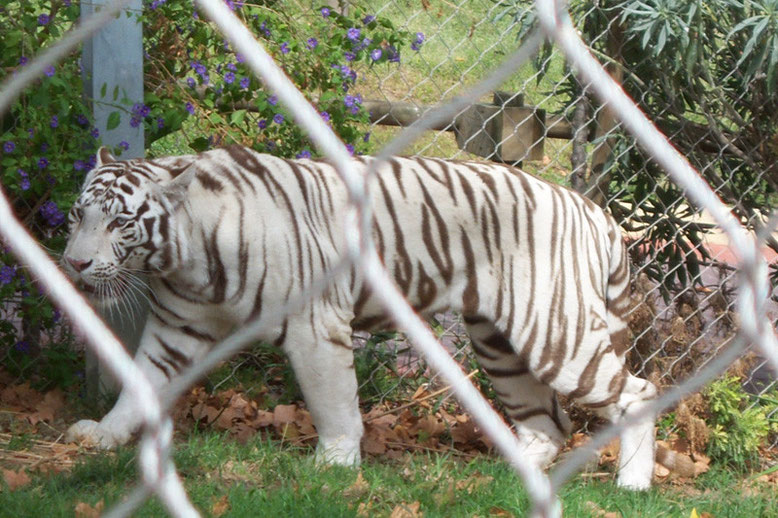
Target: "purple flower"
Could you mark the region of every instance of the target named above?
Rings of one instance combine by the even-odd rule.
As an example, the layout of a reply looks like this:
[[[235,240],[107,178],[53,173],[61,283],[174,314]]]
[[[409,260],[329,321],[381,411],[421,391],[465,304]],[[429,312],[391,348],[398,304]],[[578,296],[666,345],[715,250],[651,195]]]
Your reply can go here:
[[[291,51],[290,50],[288,46],[288,42],[283,42],[280,47],[282,54],[287,54]]]
[[[142,119],[138,116],[136,115],[130,118],[130,125],[132,128],[136,128],[140,126]]]
[[[194,89],[196,86],[196,82],[194,78],[190,77],[188,77],[187,80],[186,80],[189,87]]]
[[[85,162],[81,160],[75,160],[73,164],[73,166],[74,170],[79,171],[83,171],[87,169],[87,166]],[[121,143],[120,146],[121,148]]]
[[[190,65],[198,75],[200,75],[205,83],[208,76],[206,67],[197,61],[193,61]]]
[[[270,95],[267,100],[270,105],[275,106],[277,105],[278,99],[276,95]]]
[[[344,54],[344,58],[349,62],[353,61],[356,57],[356,56],[353,52],[347,51]]]
[[[26,172],[22,169],[17,169],[17,171],[21,177],[19,186],[22,191],[25,191],[29,189],[31,185],[30,184],[29,178]]]
[[[92,129],[92,130],[90,133],[91,136],[96,139],[99,138],[100,134],[99,129],[96,127]]]
[[[166,0],[153,0],[150,6],[151,11],[152,10],[156,10],[160,5],[162,5],[166,3]]]
[[[48,14],[42,14],[38,16],[37,21],[38,25],[39,25],[43,26],[48,24],[50,20],[50,18]]]
[[[331,118],[329,113],[325,111],[321,111],[320,115],[325,122],[329,122]]]
[[[165,120],[161,117],[157,117],[156,123],[157,121],[157,128],[160,129],[164,128],[165,124]]]
[[[277,124],[282,124],[284,121],[284,116],[281,114],[275,114],[273,118],[273,122]]]
[[[145,118],[149,116],[151,111],[150,107],[144,104],[140,103],[135,103],[132,109],[132,113],[141,117],[141,118]]]
[[[88,157],[88,159],[86,163],[86,170],[90,170],[94,168],[95,168],[97,160],[96,154],[93,154]]]
[[[195,112],[195,108],[191,102],[187,102],[185,106],[186,111],[191,115],[194,115]]]
[[[30,139],[34,138],[35,132],[36,131],[32,128],[30,128],[27,130],[28,134],[28,138]]]
[[[87,126],[89,123],[89,121],[85,115],[81,114],[80,114],[76,116],[76,123],[82,126]]]
[[[22,340],[21,340],[14,345],[14,350],[22,354],[26,355],[30,353],[31,349],[28,341]]]
[[[425,35],[421,32],[417,32],[416,35],[415,40],[412,42],[411,47],[414,51],[419,51],[422,44],[424,43],[425,39]]]
[[[65,219],[65,214],[61,211],[60,211],[55,202],[49,200],[42,205],[39,211],[41,215],[46,221],[49,226],[55,227],[63,223]]]
[[[344,102],[345,106],[350,108],[354,106],[356,102],[356,97],[348,94],[344,97]]]
[[[12,281],[16,274],[16,269],[13,267],[7,265],[0,268],[0,284],[5,285],[9,284]]]
[[[236,60],[238,63],[242,63],[245,62],[245,58],[242,54],[238,53],[236,53]]]
[[[353,42],[355,42],[360,39],[361,29],[352,27],[347,30],[346,37]]]
[[[234,72],[231,71],[227,71],[229,72],[225,73],[224,78],[225,83],[230,84],[232,84],[235,80],[235,76]]]
[[[382,50],[380,48],[376,48],[371,52],[370,56],[373,61],[377,61],[381,58],[382,54]]]
[[[340,69],[341,75],[344,79],[348,79],[352,81],[356,80],[357,76],[356,72],[346,65],[341,65],[339,68],[336,64],[332,66]]]
[[[234,72],[237,71],[237,68],[235,64],[233,63],[228,63],[226,66],[227,69]]]
[[[257,124],[259,129],[265,129],[267,126],[267,120],[265,119],[260,119]]]
[[[71,0],[63,0],[63,5],[64,3],[65,7],[70,7],[72,2]]]
[[[54,66],[52,64],[45,69],[44,73],[47,77],[51,77],[54,76],[56,70]]]
[[[367,143],[368,142],[369,142],[371,134],[370,131],[363,136],[363,142]]]
[[[45,157],[41,157],[38,161],[36,166],[40,169],[44,169],[49,165],[49,161]]]
[[[314,49],[318,46],[318,42],[316,38],[311,37],[307,40],[306,45],[309,49],[313,50]]]
[[[296,156],[297,159],[305,158],[309,158],[312,156],[311,155],[310,151],[306,150],[304,150],[299,153]]]
[[[351,144],[346,144],[346,147],[349,153],[352,155],[354,154],[355,150],[354,146]]]
[[[368,15],[363,18],[363,24],[367,25],[374,21],[375,20],[375,16],[371,15]]]
[[[123,140],[118,144],[119,148],[120,148],[126,151],[127,150],[129,149],[130,145],[128,142]]]
[[[21,56],[19,59],[19,64],[20,66],[24,66],[28,63],[29,59],[25,56]]]
[[[349,95],[344,96],[344,105],[349,108],[351,113],[354,114],[358,113],[361,106],[362,98],[359,94],[355,96]]]
[[[53,128],[57,128],[59,123],[58,121],[58,117],[57,115],[53,115],[51,118],[50,123],[50,127]]]
[[[391,62],[399,63],[400,61],[400,57],[399,53],[395,47],[391,46],[390,46],[386,48],[386,51],[388,56],[388,60]]]
[[[244,77],[240,79],[239,84],[242,90],[243,89],[248,89],[250,84],[250,78],[246,77]]]
[[[6,153],[11,153],[15,150],[15,146],[16,147],[14,142],[9,140],[10,141],[6,141],[3,145],[3,151]]]
[[[321,15],[325,18],[329,17],[331,12],[329,8],[325,7],[322,7],[320,11]]]

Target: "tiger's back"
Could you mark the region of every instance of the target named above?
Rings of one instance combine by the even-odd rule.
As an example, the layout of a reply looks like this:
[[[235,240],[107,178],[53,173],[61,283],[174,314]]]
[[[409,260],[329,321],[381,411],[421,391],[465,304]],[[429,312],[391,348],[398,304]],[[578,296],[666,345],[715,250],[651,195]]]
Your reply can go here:
[[[618,227],[606,213],[581,196],[503,165],[416,158],[394,158],[380,166],[370,186],[374,213],[373,238],[387,269],[411,304],[424,315],[450,309],[461,311],[475,351],[521,436],[529,460],[545,465],[554,458],[569,431],[569,422],[556,401],[557,391],[613,420],[638,412],[655,393],[652,385],[627,373],[624,367],[626,328],[623,316],[628,300],[628,266]],[[113,162],[101,153],[100,167],[88,177],[84,192],[74,208],[65,263],[74,279],[100,295],[123,291],[99,288],[124,272],[140,269],[148,273],[155,296],[136,360],[155,384],[162,386],[234,328],[304,292],[343,257],[347,194],[333,167],[325,161],[282,160],[235,146],[190,157],[152,161]],[[358,407],[350,336],[353,328],[374,329],[387,325],[382,308],[355,270],[335,283],[328,292],[259,337],[283,347],[290,359],[320,435],[319,455],[335,463],[358,462],[362,425]],[[631,460],[623,465],[619,482],[630,487],[646,487],[650,482],[644,463],[653,460],[653,422],[648,420],[626,438]],[[122,399],[100,423],[82,421],[74,426],[73,436],[92,436],[109,445],[127,440],[134,425],[131,402]],[[366,169],[371,158],[356,158],[357,166]]]

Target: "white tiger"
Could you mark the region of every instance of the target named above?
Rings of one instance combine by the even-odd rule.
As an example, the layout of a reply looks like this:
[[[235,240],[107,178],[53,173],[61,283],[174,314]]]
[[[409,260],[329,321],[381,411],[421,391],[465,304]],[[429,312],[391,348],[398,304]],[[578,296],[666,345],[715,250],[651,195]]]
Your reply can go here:
[[[388,271],[414,308],[425,316],[451,308],[461,312],[480,362],[513,421],[528,460],[544,467],[554,459],[570,430],[570,422],[556,400],[556,392],[612,421],[640,412],[657,392],[651,383],[628,373],[623,363],[629,341],[624,315],[629,305],[628,264],[619,228],[603,210],[577,194],[504,165],[423,158],[393,158],[380,168],[371,191],[375,218],[373,236]],[[333,166],[320,160],[283,160],[238,146],[172,159],[115,161],[104,148],[69,216],[70,236],[62,261],[71,278],[102,305],[116,304],[128,291],[134,271],[147,273],[154,297],[135,361],[155,386],[162,387],[234,329],[299,295],[334,265],[344,253],[344,216],[348,195]],[[260,339],[282,347],[292,365],[319,434],[317,458],[340,464],[358,464],[363,426],[358,406],[351,340],[352,329],[376,330],[390,323],[355,270],[276,328],[263,330]],[[639,490],[650,487],[654,463],[654,421],[649,415],[623,432],[618,484]],[[69,429],[70,440],[88,440],[107,448],[127,442],[139,425],[135,404],[124,394],[100,422],[81,420]],[[365,169],[371,158],[354,158],[358,167]]]

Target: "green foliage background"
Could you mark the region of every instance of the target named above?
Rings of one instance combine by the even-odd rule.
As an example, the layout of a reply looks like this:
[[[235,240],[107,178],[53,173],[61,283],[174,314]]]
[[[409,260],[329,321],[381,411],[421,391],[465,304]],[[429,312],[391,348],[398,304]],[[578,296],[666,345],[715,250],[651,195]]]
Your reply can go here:
[[[93,167],[101,136],[90,116],[91,102],[109,102],[114,109],[107,122],[110,130],[125,120],[133,127],[143,125],[150,155],[202,151],[208,148],[238,143],[282,157],[316,156],[316,151],[276,98],[252,76],[241,57],[231,50],[221,35],[195,12],[192,2],[146,0],[140,17],[144,28],[144,101],[133,105],[117,92],[100,91],[100,100],[84,97],[78,49],[31,84],[0,122],[0,181],[17,214],[55,256],[64,246],[64,216],[77,195],[86,172]],[[266,47],[355,154],[369,149],[368,116],[353,88],[359,79],[357,67],[400,67],[402,53],[419,51],[425,36],[396,29],[390,21],[353,8],[348,18],[324,6],[303,12],[270,0],[249,3],[231,0],[226,2]],[[70,385],[78,382],[78,358],[69,350],[70,332],[34,280],[5,246],[0,249],[0,356],[6,369],[19,376],[32,376],[37,383]],[[79,0],[5,1],[0,8],[0,81],[17,72],[42,49],[53,44],[80,19]],[[114,151],[118,156],[130,146],[123,141]]]

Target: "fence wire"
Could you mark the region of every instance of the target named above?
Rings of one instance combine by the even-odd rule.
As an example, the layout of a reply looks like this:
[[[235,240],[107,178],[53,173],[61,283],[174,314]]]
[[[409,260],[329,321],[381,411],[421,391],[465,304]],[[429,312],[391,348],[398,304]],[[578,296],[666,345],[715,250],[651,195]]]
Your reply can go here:
[[[647,159],[660,166],[684,193],[660,208],[673,214],[684,205],[704,210],[706,221],[686,218],[678,223],[675,233],[700,227],[726,237],[735,258],[712,256],[708,264],[718,275],[695,279],[700,288],[663,292],[655,272],[657,253],[642,236],[655,229],[656,221],[640,227],[642,204],[657,190],[636,197],[632,205],[609,204],[615,215],[630,231],[630,254],[635,264],[636,308],[633,312],[633,371],[671,387],[645,411],[655,414],[702,388],[754,345],[765,362],[778,372],[778,347],[768,313],[771,291],[763,249],[771,240],[776,220],[746,207],[733,217],[725,182],[711,182],[713,167],[693,154],[693,165],[670,143],[591,53],[598,39],[583,42],[563,1],[536,1],[533,12],[522,5],[523,15],[509,14],[510,2],[484,2],[484,14],[470,20],[463,10],[464,2],[447,4],[446,12],[412,8],[403,2],[391,1],[377,8],[376,13],[391,12],[409,28],[421,18],[433,19],[441,30],[427,41],[442,51],[418,57],[430,73],[420,79],[395,68],[382,77],[375,69],[368,72],[383,101],[412,103],[418,110],[414,123],[398,132],[389,133],[379,159],[411,149],[416,154],[445,154],[454,158],[467,151],[451,151],[455,120],[470,106],[480,101],[536,55],[541,58],[541,68],[554,65],[554,56],[561,56],[575,73],[581,90],[565,116],[546,119],[543,134],[530,144],[548,144],[557,155],[570,155],[570,168],[544,154],[540,166],[525,157],[525,169],[542,174],[562,170],[569,172],[572,185],[607,204],[615,198],[608,188],[610,163],[636,150],[632,141],[623,147],[623,129],[632,134]],[[333,279],[357,265],[409,339],[413,347],[444,380],[524,481],[534,507],[533,516],[559,516],[556,489],[589,458],[583,447],[557,465],[550,477],[522,462],[515,436],[468,380],[450,354],[462,355],[460,333],[452,323],[445,349],[405,302],[380,264],[370,237],[370,210],[364,178],[352,171],[347,150],[265,49],[221,0],[196,0],[197,4],[235,49],[244,55],[252,71],[275,93],[323,154],[332,159],[349,191],[351,207],[347,230],[349,255],[306,294],[306,300],[320,295]],[[127,389],[136,392],[145,424],[139,450],[140,482],[127,499],[108,515],[127,516],[151,494],[157,494],[173,516],[196,516],[170,459],[172,423],[168,414],[177,397],[206,372],[251,343],[257,329],[278,321],[306,301],[298,299],[236,332],[159,395],[154,392],[115,338],[14,216],[5,193],[0,198],[0,235],[13,254],[43,282],[51,299],[83,330],[89,344]],[[18,94],[46,69],[114,16],[126,2],[118,0],[64,37],[60,43],[34,59],[24,72],[11,77],[0,89],[0,114],[5,113]],[[510,102],[532,83],[548,86],[531,89],[533,104],[554,108],[562,79],[552,82],[538,71],[520,80],[510,79]],[[691,136],[676,127],[668,138],[719,142],[718,160],[724,160],[725,151],[738,154],[738,144],[720,132]],[[489,72],[483,63],[457,59],[465,52],[511,54]],[[601,430],[586,447],[590,450],[602,446],[635,419]],[[530,12],[540,24],[525,35],[515,52],[517,25]],[[603,155],[602,171],[586,171],[580,152]],[[420,96],[450,100],[432,108],[416,101]],[[493,155],[510,140],[510,135],[492,141]],[[467,150],[477,136],[465,134],[457,144]],[[613,72],[614,55],[596,55]],[[776,385],[770,378],[754,390],[764,393]],[[533,113],[515,120],[516,127],[537,116]],[[484,128],[498,117],[493,113],[481,121]],[[660,276],[671,276],[678,263],[664,269]],[[549,54],[543,44],[544,39],[557,45]],[[451,32],[468,33],[468,38],[452,39]],[[387,113],[373,121],[378,125],[393,115]],[[566,133],[564,143],[548,139]],[[606,30],[597,38],[608,39]],[[583,15],[595,15],[593,7]],[[614,180],[629,182],[632,176]],[[568,78],[567,68],[559,76]]]

